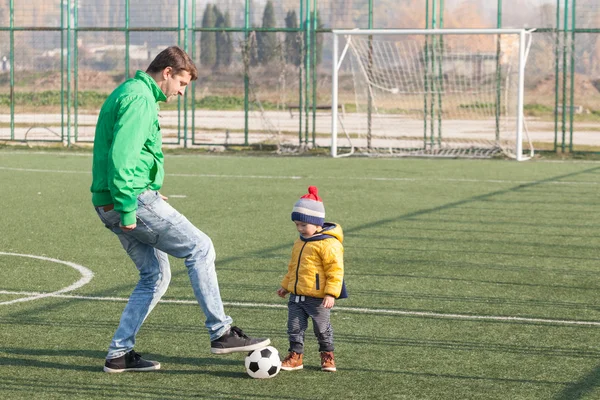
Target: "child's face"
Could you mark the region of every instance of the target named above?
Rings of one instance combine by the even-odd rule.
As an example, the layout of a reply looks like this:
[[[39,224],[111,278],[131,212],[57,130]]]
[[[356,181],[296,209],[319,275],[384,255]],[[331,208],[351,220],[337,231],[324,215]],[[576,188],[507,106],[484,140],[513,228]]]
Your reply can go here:
[[[303,237],[308,238],[312,236],[316,233],[321,230],[321,227],[309,223],[297,221],[294,221],[296,225],[298,231]]]

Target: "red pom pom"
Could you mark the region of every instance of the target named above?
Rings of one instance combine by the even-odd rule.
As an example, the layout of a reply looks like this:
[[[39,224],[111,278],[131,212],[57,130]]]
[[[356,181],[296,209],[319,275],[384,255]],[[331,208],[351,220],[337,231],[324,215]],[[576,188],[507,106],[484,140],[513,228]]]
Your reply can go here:
[[[317,201],[322,202],[322,200],[318,195],[318,191],[317,187],[313,186],[309,186],[308,191],[309,193],[301,197],[301,198],[305,198]]]

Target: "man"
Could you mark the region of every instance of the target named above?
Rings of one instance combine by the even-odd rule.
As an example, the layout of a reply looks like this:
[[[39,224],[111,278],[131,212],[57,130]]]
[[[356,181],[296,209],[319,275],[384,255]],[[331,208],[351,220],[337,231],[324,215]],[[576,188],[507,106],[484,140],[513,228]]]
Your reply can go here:
[[[171,278],[170,267],[167,254],[184,259],[195,297],[206,317],[205,325],[210,335],[212,354],[224,354],[235,352],[246,352],[269,345],[271,340],[250,338],[240,329],[231,325],[233,321],[224,311],[215,270],[215,252],[211,240],[164,200],[168,199],[159,193],[164,178],[162,141],[158,119],[158,102],[171,100],[184,94],[189,83],[197,78],[197,70],[187,53],[174,45],[159,53],[145,72],[137,71],[135,77],[126,81],[113,91],[101,108],[95,134],[93,161],[92,202],[103,224],[117,235],[122,245],[139,270],[139,280],[129,299],[110,345],[104,368],[105,372],[148,371],[161,369],[159,362],[146,360],[133,350],[136,335],[144,321],[166,290]]]

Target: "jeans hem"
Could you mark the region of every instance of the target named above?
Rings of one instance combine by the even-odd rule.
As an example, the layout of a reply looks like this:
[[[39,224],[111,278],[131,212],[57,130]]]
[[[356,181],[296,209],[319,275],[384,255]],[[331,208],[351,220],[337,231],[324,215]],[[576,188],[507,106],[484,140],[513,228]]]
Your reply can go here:
[[[122,357],[123,356],[132,350],[132,349],[126,351],[110,352],[110,350],[106,357],[107,360],[111,360]]]

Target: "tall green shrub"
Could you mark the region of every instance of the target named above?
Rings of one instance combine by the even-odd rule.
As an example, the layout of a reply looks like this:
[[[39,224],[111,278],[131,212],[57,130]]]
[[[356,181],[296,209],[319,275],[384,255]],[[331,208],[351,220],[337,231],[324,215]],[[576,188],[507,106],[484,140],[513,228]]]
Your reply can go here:
[[[216,62],[215,67],[227,67],[231,65],[233,52],[233,45],[231,32],[223,31],[221,32],[216,32]],[[227,28],[231,26],[229,12],[223,14],[215,5],[216,25],[217,28]]]
[[[200,40],[200,62],[202,66],[211,68],[216,64],[217,56],[216,32],[202,32]],[[214,28],[216,24],[215,6],[211,4],[207,4],[204,11],[201,27],[204,28]]]
[[[300,65],[302,58],[302,37],[300,32],[286,32],[284,45],[285,47],[285,59],[287,63],[292,64],[296,66]],[[292,10],[287,13],[285,20],[286,28],[297,29],[298,27],[298,19],[295,10]]]
[[[275,57],[277,49],[277,39],[276,32],[257,32],[258,56],[259,62],[264,65],[268,64]],[[262,28],[276,28],[276,23],[274,9],[272,1],[270,0],[266,3],[263,15]]]

